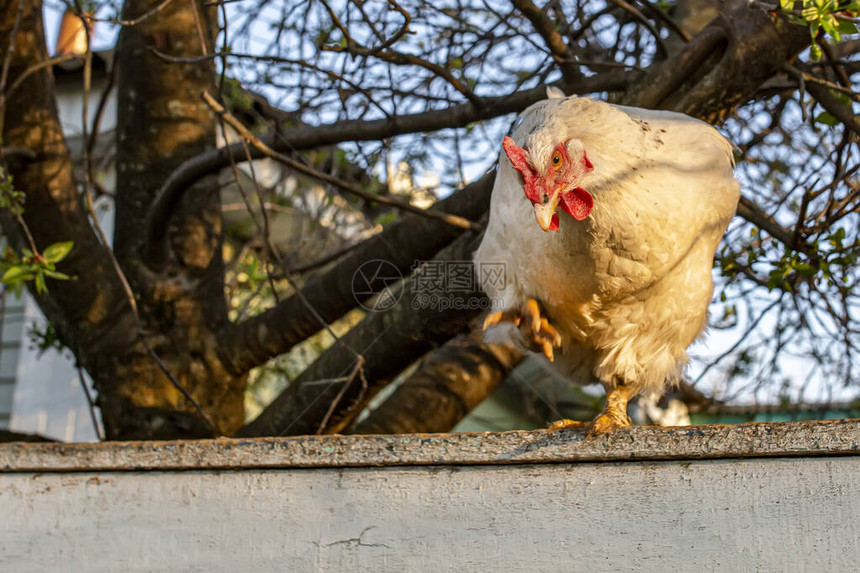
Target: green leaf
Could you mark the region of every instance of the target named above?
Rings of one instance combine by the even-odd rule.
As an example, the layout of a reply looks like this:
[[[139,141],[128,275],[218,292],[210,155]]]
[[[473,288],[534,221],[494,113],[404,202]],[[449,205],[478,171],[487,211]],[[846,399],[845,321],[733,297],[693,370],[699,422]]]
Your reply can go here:
[[[838,20],[838,31],[842,34],[857,34],[858,30],[855,24],[851,22],[843,20]]]
[[[32,272],[29,266],[19,265],[15,265],[10,267],[9,267],[0,279],[0,282],[10,284],[18,282],[22,282],[33,278]]]
[[[34,278],[34,282],[36,287],[37,293],[41,294],[48,291],[45,279],[44,273],[39,270],[36,274]]]
[[[52,263],[56,263],[62,261],[70,252],[74,245],[73,241],[66,241],[64,242],[55,243],[45,248],[42,254],[43,258]]]
[[[819,123],[833,127],[839,124],[839,120],[832,115],[828,112],[823,112],[814,118],[814,122]]]
[[[73,278],[63,273],[52,270],[44,270],[45,275],[56,280],[70,280]]]
[[[813,43],[810,48],[810,56],[813,60],[818,61],[821,57],[822,52],[820,48],[817,44]]]

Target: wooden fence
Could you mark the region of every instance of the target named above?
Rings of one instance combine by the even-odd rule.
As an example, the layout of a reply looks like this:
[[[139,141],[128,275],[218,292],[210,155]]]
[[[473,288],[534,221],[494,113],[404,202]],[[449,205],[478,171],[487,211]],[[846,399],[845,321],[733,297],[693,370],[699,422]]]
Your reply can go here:
[[[523,572],[560,571],[860,571],[860,421],[840,421],[675,428],[635,428],[588,440],[575,431],[342,437],[336,436],[271,439],[83,444],[0,444],[0,572],[190,571],[213,572],[392,571]]]

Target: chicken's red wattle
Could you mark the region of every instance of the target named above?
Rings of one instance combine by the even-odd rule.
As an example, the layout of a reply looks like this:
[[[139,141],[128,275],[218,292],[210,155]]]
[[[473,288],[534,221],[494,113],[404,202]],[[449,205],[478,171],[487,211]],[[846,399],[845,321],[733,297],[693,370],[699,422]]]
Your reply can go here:
[[[560,204],[561,208],[575,219],[581,221],[588,217],[593,207],[593,197],[584,189],[578,187],[562,194]]]

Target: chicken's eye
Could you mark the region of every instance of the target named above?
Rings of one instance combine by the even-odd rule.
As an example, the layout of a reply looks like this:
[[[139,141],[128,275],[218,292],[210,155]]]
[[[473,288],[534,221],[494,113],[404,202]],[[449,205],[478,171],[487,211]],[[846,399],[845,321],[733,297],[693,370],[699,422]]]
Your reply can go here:
[[[561,166],[562,160],[560,153],[556,152],[551,159],[553,169],[557,169]]]

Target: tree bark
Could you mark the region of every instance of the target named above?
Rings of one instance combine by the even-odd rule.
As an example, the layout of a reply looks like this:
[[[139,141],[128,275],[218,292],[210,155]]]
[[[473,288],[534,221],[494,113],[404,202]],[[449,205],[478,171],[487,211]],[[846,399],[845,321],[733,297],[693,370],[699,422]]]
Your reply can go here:
[[[214,332],[227,323],[227,310],[223,290],[223,266],[220,197],[216,178],[203,179],[182,200],[169,228],[172,250],[168,265],[154,273],[141,262],[140,253],[148,209],[163,181],[185,160],[215,147],[216,121],[199,94],[213,88],[215,76],[213,62],[173,63],[158,57],[153,50],[177,57],[195,57],[212,51],[217,24],[214,9],[196,0],[189,2],[172,2],[151,16],[121,30],[117,46],[118,84],[117,170],[115,252],[135,294],[140,312],[140,341],[121,352],[105,355],[91,371],[97,391],[108,438],[192,437],[232,432],[244,422],[244,377],[227,371],[217,355]],[[123,6],[123,19],[135,19],[161,3],[154,0],[128,0]],[[201,408],[209,423],[197,411]]]
[[[430,352],[414,373],[405,380],[385,402],[375,409],[349,433],[360,434],[429,433],[449,431],[475,407],[492,393],[523,356],[509,347],[490,345],[483,342],[479,333],[473,333],[467,336],[458,336],[437,349]]]

